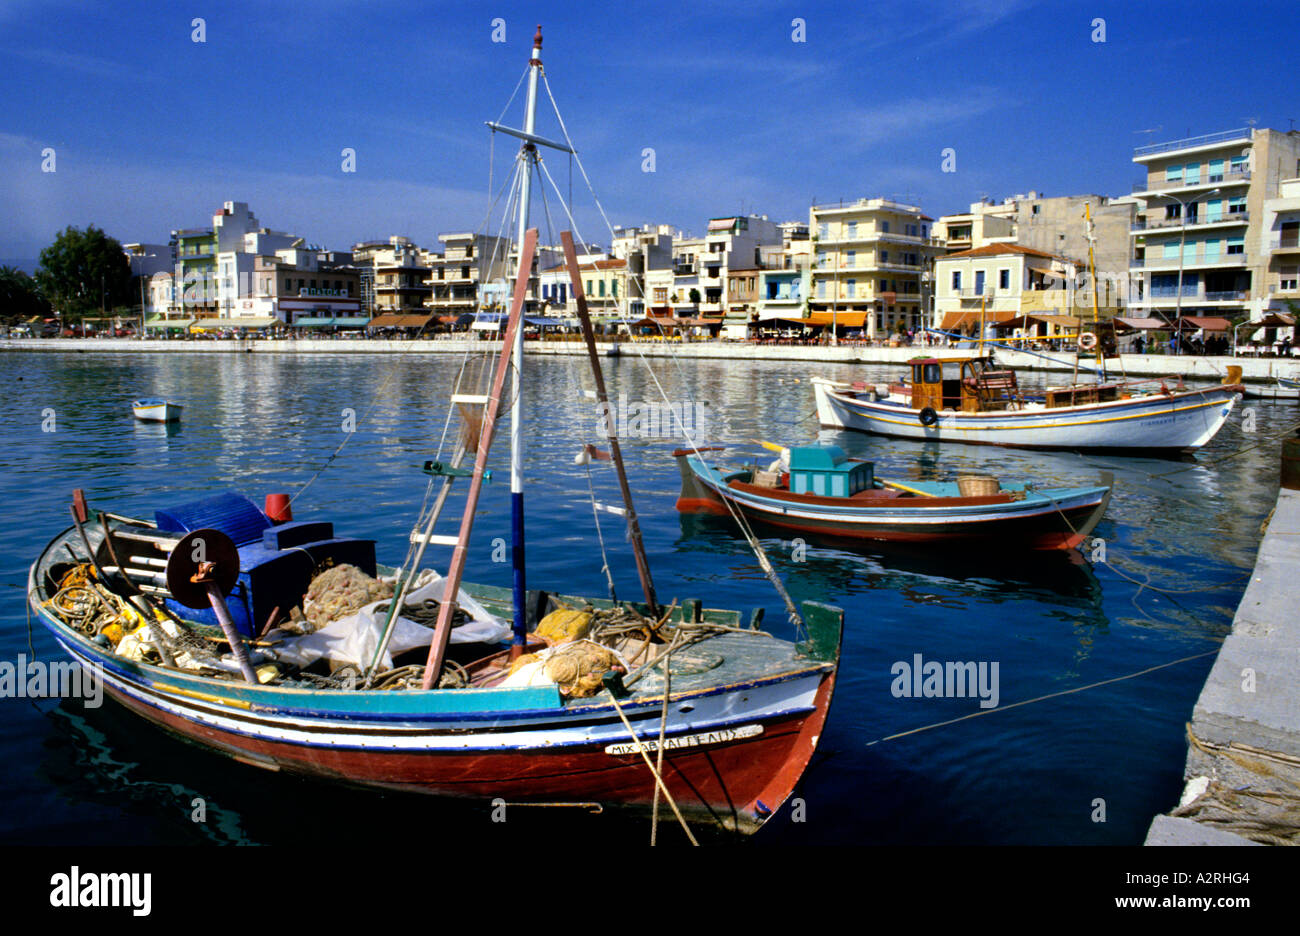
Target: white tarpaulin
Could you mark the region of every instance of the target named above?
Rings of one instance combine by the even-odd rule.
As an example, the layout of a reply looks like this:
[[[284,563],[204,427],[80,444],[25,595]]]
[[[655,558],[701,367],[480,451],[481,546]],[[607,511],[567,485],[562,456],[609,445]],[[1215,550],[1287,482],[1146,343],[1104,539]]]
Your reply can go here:
[[[379,605],[386,605],[391,599],[383,599],[367,605],[347,616],[334,621],[312,633],[284,641],[275,647],[275,656],[282,661],[304,667],[322,658],[338,663],[352,663],[363,668],[368,667],[379,645],[388,611],[375,611]],[[470,616],[471,620],[452,629],[449,639],[451,643],[498,642],[510,637],[511,629],[462,589],[458,593],[458,607]],[[396,621],[387,651],[379,663],[381,668],[392,668],[392,655],[430,644],[434,630],[400,616]],[[403,604],[417,604],[431,599],[441,601],[444,587],[442,575],[431,569],[420,572]]]

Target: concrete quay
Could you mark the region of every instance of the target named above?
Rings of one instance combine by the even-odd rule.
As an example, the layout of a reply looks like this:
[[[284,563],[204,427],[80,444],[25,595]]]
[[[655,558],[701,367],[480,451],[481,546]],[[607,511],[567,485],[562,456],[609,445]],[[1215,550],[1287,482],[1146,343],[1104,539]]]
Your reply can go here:
[[[329,354],[354,353],[391,354],[459,353],[484,347],[481,340],[449,339],[392,340],[388,339],[331,339],[315,338],[291,340],[240,339],[205,339],[183,340],[111,338],[13,338],[0,341],[0,351],[40,351],[45,352]],[[749,342],[716,340],[677,342],[619,342],[623,356],[667,357],[753,361],[805,361],[811,363],[901,364],[921,354],[943,358],[969,356],[970,349],[847,345],[763,345]],[[1270,381],[1276,376],[1300,375],[1300,359],[1173,356],[1125,354],[1108,362],[1109,370],[1133,377],[1177,376],[1218,382],[1224,377],[1228,364],[1242,366],[1244,381]],[[1069,372],[1074,368],[1068,352],[1050,353],[1056,361],[1014,349],[998,348],[998,360],[1016,369]],[[527,341],[524,353],[535,356],[585,356],[585,345],[578,341]],[[614,343],[601,341],[598,346],[603,354]]]
[[[1168,815],[1157,816],[1149,829],[1146,845],[1300,844],[1300,615],[1297,611],[1300,575],[1300,491],[1282,489],[1262,540],[1253,575],[1192,714],[1182,803]]]

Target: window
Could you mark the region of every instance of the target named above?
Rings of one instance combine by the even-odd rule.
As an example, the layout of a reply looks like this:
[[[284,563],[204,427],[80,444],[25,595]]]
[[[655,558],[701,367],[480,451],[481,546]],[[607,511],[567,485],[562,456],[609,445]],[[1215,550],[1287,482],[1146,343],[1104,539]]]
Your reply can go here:
[[[985,271],[981,270],[977,270],[975,273],[975,294],[980,295],[984,293],[985,277]]]
[[[856,251],[851,250],[846,253],[846,266],[852,268],[857,266]]]
[[[1240,237],[1228,238],[1226,254],[1231,255],[1240,255],[1244,254],[1244,238]]]
[[[1200,178],[1200,165],[1197,163],[1193,164],[1187,164],[1184,169],[1185,183],[1189,185],[1199,184]]]
[[[1166,220],[1174,220],[1180,218],[1182,209],[1180,204],[1175,203],[1165,206],[1165,216]]]
[[[952,271],[951,285],[952,291],[960,291],[962,283],[962,276],[961,271]]]
[[[1177,259],[1178,255],[1178,243],[1174,241],[1170,241],[1163,244],[1163,258],[1168,259]]]
[[[819,299],[824,299],[826,294],[826,280],[819,280],[817,286],[817,295]]]
[[[1243,155],[1230,157],[1229,168],[1229,173],[1242,173],[1246,171],[1248,164],[1248,157]]]
[[[598,282],[599,294],[600,297],[604,297],[606,293],[606,281],[602,279]]]
[[[1222,159],[1214,159],[1209,162],[1207,181],[1211,183],[1223,182],[1224,172],[1225,161]]]
[[[1036,204],[1032,206],[1032,215],[1036,215],[1040,214],[1041,205]]]
[[[856,279],[850,279],[846,281],[847,298],[856,298]]]
[[[889,254],[887,250],[880,250],[880,262],[882,265],[889,263]]]
[[[614,279],[611,283],[611,292],[612,296],[616,298],[618,295],[618,281]]]
[[[1005,290],[1010,288],[1010,268],[1005,269],[1000,269],[998,275],[998,288]]]
[[[1181,181],[1183,172],[1183,168],[1181,165],[1175,166],[1172,165],[1166,168],[1165,175],[1166,181]]]
[[[826,254],[824,250],[819,250],[817,253],[817,267],[820,269],[825,267],[826,261]]]
[[[1235,196],[1228,199],[1229,214],[1246,214],[1246,196]]]
[[[857,238],[857,221],[849,221],[847,224],[847,236],[850,238]]]
[[[881,222],[881,229],[882,233],[890,233],[890,222],[886,220]]]
[[[829,238],[829,222],[820,222],[818,230],[820,239],[825,239]]]

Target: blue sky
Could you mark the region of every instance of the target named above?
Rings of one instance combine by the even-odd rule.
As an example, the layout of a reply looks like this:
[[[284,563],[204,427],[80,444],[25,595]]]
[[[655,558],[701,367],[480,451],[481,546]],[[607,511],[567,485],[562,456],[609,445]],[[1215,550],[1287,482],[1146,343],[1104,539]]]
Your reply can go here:
[[[1247,125],[1288,129],[1300,116],[1295,90],[1300,3],[933,2],[842,4],[753,0],[668,4],[283,2],[0,2],[0,262],[31,262],[63,226],[96,223],[121,240],[165,241],[172,228],[204,225],[223,200],[248,201],[263,224],[334,248],[402,232],[429,246],[440,232],[479,229],[487,209],[489,136],[482,121],[497,118],[524,68],[536,23],[544,24],[546,74],[599,195],[614,224],[667,223],[702,234],[707,217],[747,211],[807,221],[809,203],[878,195],[913,200],[933,216],[964,209],[983,194],[1126,194],[1140,171],[1130,160],[1135,145]],[[575,171],[575,208],[587,240],[608,240]],[[547,157],[555,180],[567,188],[569,163],[557,152]],[[341,172],[343,147],[356,150],[356,173]],[[206,20],[206,43],[191,41],[194,17]],[[941,172],[942,150],[956,151],[956,173]],[[55,149],[56,172],[40,172],[44,148]],[[505,20],[506,43],[491,42],[495,18]],[[1097,17],[1105,19],[1106,43],[1091,41]],[[655,173],[641,171],[646,147],[655,149]],[[792,41],[795,17],[804,20],[806,42]],[[522,92],[505,121],[520,125]],[[511,143],[498,137],[498,174]],[[559,135],[544,114],[538,132]]]

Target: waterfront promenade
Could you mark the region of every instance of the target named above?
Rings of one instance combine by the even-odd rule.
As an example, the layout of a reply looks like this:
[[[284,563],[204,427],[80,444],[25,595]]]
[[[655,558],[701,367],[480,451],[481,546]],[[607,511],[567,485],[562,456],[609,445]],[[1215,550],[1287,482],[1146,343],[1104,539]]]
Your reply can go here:
[[[1267,526],[1249,584],[1194,709],[1190,727],[1183,802],[1169,814],[1157,816],[1149,829],[1146,845],[1211,845],[1296,844],[1300,826],[1300,618],[1295,609],[1295,583],[1300,576],[1300,491],[1283,488]]]
[[[113,338],[13,338],[0,341],[0,351],[157,353],[364,354],[459,353],[485,347],[482,340],[446,339],[391,340],[381,339],[347,340],[321,339],[273,340],[251,339],[216,339],[180,340]],[[827,363],[898,364],[919,356],[966,357],[974,353],[972,349],[849,345],[769,345],[743,341],[637,342],[622,340],[618,345],[623,356],[667,357],[753,361],[773,360]],[[1123,374],[1132,377],[1178,376],[1216,381],[1222,379],[1229,364],[1241,366],[1245,381],[1269,381],[1277,375],[1294,376],[1300,371],[1300,360],[1280,358],[1177,356],[1124,354],[1118,361]],[[1009,348],[996,348],[997,359],[1012,368],[1027,370],[1072,371],[1070,352],[1046,352],[1050,358]],[[526,341],[525,353],[531,355],[585,356],[585,344],[572,341]],[[610,341],[597,344],[602,353],[614,345]],[[1117,359],[1108,359],[1108,366],[1114,373]]]

